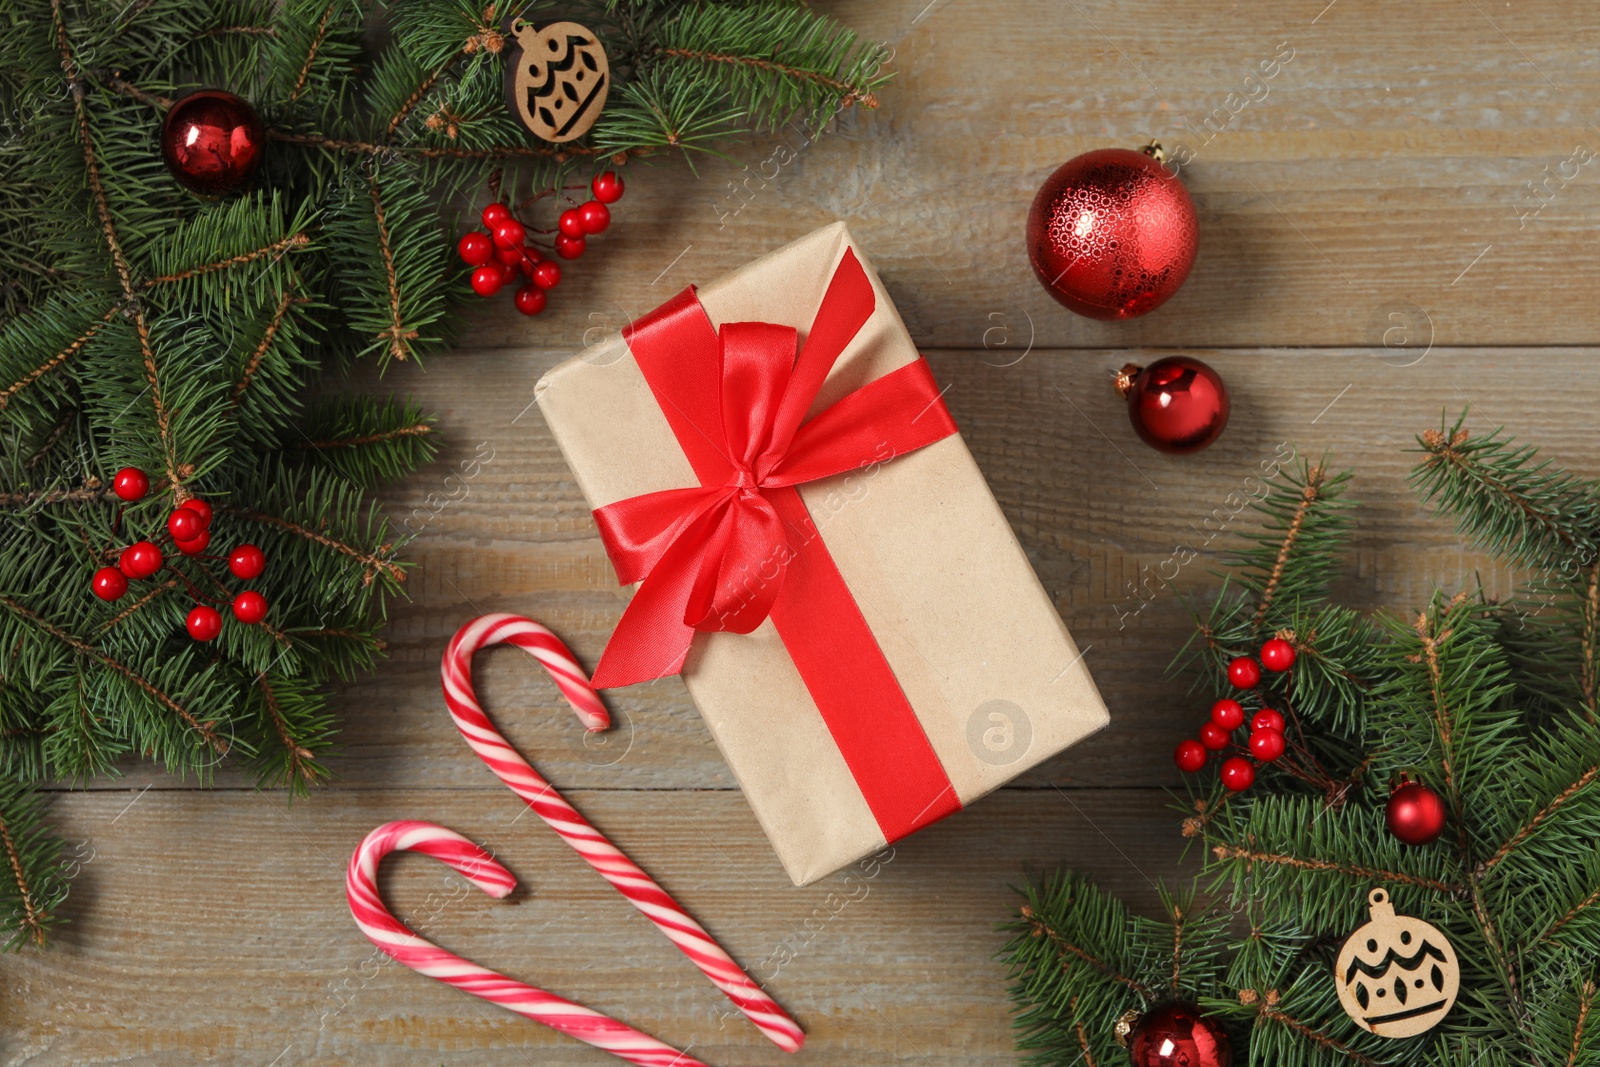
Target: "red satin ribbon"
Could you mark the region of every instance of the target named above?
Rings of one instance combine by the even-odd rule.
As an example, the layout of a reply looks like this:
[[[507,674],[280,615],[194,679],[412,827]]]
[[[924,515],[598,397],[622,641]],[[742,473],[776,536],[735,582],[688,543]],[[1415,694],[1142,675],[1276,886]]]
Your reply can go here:
[[[621,584],[641,583],[611,638],[592,679],[597,688],[617,687],[679,673],[696,631],[752,632],[769,615],[885,836],[891,842],[960,808],[958,797],[794,486],[880,464],[957,432],[925,360],[918,359],[847,395],[808,421],[803,421],[830,369],[873,311],[875,295],[859,260],[848,249],[832,278],[799,356],[795,328],[764,323],[728,323],[716,331],[690,288],[628,328],[624,338],[701,484],[628,498],[593,511]]]

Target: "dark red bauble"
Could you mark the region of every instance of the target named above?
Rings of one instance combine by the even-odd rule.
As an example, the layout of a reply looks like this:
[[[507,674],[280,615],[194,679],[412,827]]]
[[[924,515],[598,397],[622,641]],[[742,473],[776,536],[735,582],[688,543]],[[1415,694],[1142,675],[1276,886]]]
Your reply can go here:
[[[531,285],[520,288],[514,296],[514,304],[519,311],[525,315],[532,316],[540,314],[545,308],[547,301],[546,292],[542,289]]]
[[[498,264],[486,264],[475,269],[470,276],[470,284],[473,290],[480,296],[489,297],[495,295],[504,284],[503,272]]]
[[[1286,740],[1280,731],[1269,728],[1258,728],[1253,731],[1249,739],[1249,749],[1253,757],[1261,762],[1271,762],[1281,757],[1286,747]]]
[[[1426,845],[1437,839],[1445,828],[1446,818],[1445,806],[1437,793],[1421,783],[1407,782],[1391,792],[1386,809],[1386,823],[1391,834],[1404,843],[1415,846]]]
[[[1271,729],[1282,733],[1285,725],[1284,717],[1278,712],[1272,709],[1260,709],[1251,719],[1251,726],[1253,730]]]
[[[575,208],[561,212],[558,218],[558,228],[561,234],[573,238],[582,238],[585,234],[581,212]]]
[[[223,196],[248,184],[263,160],[266,133],[254,108],[241,98],[219,90],[204,90],[187,95],[169,109],[160,133],[160,145],[166,168],[179,183],[202,196]]]
[[[1211,720],[1218,726],[1229,731],[1235,730],[1244,723],[1244,708],[1235,700],[1225,698],[1214,703],[1211,709]]]
[[[481,220],[486,229],[492,232],[495,226],[500,222],[510,217],[511,213],[507,205],[501,202],[492,202],[484,208],[481,214]]]
[[[624,191],[624,183],[620,176],[613,171],[607,171],[595,177],[591,183],[591,190],[596,200],[604,204],[614,203],[622,198]]]
[[[171,513],[167,522],[168,529],[174,540],[180,543],[195,540],[206,529],[200,513],[187,507],[179,507]]]
[[[538,288],[546,290],[552,289],[559,284],[561,277],[561,269],[558,264],[551,261],[543,261],[536,264],[532,269],[531,279]]]
[[[149,478],[140,468],[130,466],[122,469],[114,476],[113,491],[122,501],[131,503],[143,498],[149,490]]]
[[[1255,660],[1249,657],[1237,657],[1228,663],[1227,672],[1228,680],[1233,687],[1241,689],[1248,689],[1253,688],[1259,684],[1261,677],[1261,668]]]
[[[91,587],[95,596],[105,601],[115,601],[126,593],[128,586],[126,577],[118,568],[109,566],[98,569],[92,579]]]
[[[1225,1030],[1216,1022],[1201,1015],[1196,1005],[1174,1002],[1157,1007],[1146,1013],[1133,1028],[1128,1038],[1128,1049],[1133,1067],[1232,1067],[1231,1043]]]
[[[185,555],[194,556],[201,554],[209,545],[212,536],[210,531],[202,529],[196,537],[188,540],[175,541],[180,553]]]
[[[1292,644],[1284,639],[1275,637],[1264,643],[1260,651],[1261,662],[1268,670],[1279,672],[1288,671],[1293,665],[1297,655]]]
[[[232,611],[237,620],[246,624],[257,624],[265,618],[268,608],[268,602],[262,594],[253,590],[247,590],[237,594],[232,603]]]
[[[1137,434],[1144,442],[1157,450],[1173,454],[1191,453],[1204,449],[1219,437],[1227,425],[1230,409],[1228,391],[1220,376],[1204,362],[1187,356],[1161,358],[1143,369],[1130,363],[1114,376],[1115,387],[1128,402],[1130,420]]]
[[[481,232],[473,231],[462,236],[457,244],[458,252],[463,261],[472,266],[480,266],[488,262],[495,252],[492,237]]]
[[[609,226],[611,219],[609,209],[601,202],[593,200],[583,204],[577,209],[584,234],[591,235],[601,233]]]
[[[554,241],[554,249],[561,258],[572,260],[581,257],[586,249],[586,240],[581,237],[571,237],[563,233],[557,235]]]
[[[245,543],[236,547],[230,555],[228,563],[230,571],[239,579],[248,580],[256,578],[263,572],[266,560],[263,551],[253,544]]]
[[[1204,766],[1207,756],[1205,747],[1198,741],[1191,739],[1185,739],[1178,744],[1174,753],[1174,761],[1178,768],[1184,772],[1191,773],[1198,771]]]
[[[194,640],[204,642],[212,641],[221,632],[222,620],[220,613],[214,608],[208,605],[199,605],[192,609],[187,616],[185,625],[188,632]]]
[[[1212,751],[1218,751],[1226,747],[1230,739],[1230,732],[1210,720],[1201,725],[1198,731],[1198,738],[1203,747]]]
[[[1235,756],[1223,762],[1220,772],[1221,781],[1228,790],[1239,793],[1253,785],[1255,775],[1254,766],[1246,758]]]
[[[1101,320],[1123,320],[1147,313],[1168,300],[1184,282],[1194,262],[1198,241],[1198,224],[1194,205],[1184,185],[1149,154],[1123,149],[1107,149],[1087,152],[1065,163],[1046,180],[1035,197],[1027,219],[1026,239],[1029,259],[1040,281],[1057,301],[1078,314]]]
[[[143,579],[149,577],[159,571],[163,565],[164,557],[159,547],[149,541],[141,541],[128,546],[121,554],[119,560],[119,568],[125,576],[131,579]]]
[[[199,515],[204,529],[210,529],[214,509],[208,503],[200,499],[191,497],[183,506]]]

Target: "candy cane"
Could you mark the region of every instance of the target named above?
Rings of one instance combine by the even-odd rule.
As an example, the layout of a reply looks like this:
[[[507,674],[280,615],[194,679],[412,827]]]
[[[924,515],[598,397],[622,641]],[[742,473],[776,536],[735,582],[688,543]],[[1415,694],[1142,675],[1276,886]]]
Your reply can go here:
[[[694,919],[669,894],[584,819],[497,731],[476,700],[471,677],[471,658],[480,647],[507,642],[528,649],[545,666],[585,724],[593,731],[610,723],[596,693],[563,644],[547,628],[520,616],[501,613],[482,616],[462,627],[449,644],[442,660],[442,686],[451,715],[469,745],[505,784],[686,954],[768,1038],[785,1051],[795,1052],[803,1045],[804,1033],[773,999],[760,989]]]
[[[408,820],[389,822],[368,833],[352,857],[347,874],[347,897],[352,914],[363,933],[384,953],[409,968],[546,1025],[642,1067],[707,1067],[703,1063],[641,1032],[597,1012],[475,964],[438,947],[414,933],[388,911],[377,891],[377,872],[383,857],[393,851],[416,851],[439,859],[463,875],[470,883],[497,899],[506,897],[515,886],[514,876],[482,849],[455,832],[430,823]]]

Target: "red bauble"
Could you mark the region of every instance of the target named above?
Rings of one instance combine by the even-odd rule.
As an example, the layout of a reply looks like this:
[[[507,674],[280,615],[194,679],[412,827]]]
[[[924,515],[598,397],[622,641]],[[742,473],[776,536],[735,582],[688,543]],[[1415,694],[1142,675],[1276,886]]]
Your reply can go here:
[[[532,269],[531,279],[538,288],[546,290],[552,289],[559,284],[561,277],[561,270],[558,264],[550,261],[544,261],[536,264]]]
[[[91,587],[95,596],[105,601],[115,601],[125,594],[128,588],[126,576],[117,568],[107,566],[97,570],[92,579]]]
[[[1251,719],[1251,726],[1253,730],[1271,729],[1282,733],[1285,726],[1284,717],[1277,711],[1270,709],[1261,709]]]
[[[114,476],[113,491],[120,500],[131,503],[143,498],[149,490],[149,478],[141,469],[129,466],[122,469]]]
[[[474,230],[462,236],[458,243],[458,252],[467,265],[480,266],[488,262],[494,252],[493,242],[489,235]]]
[[[1296,658],[1296,653],[1292,643],[1282,638],[1272,638],[1263,645],[1260,651],[1260,662],[1269,670],[1276,672],[1284,672],[1292,667]]]
[[[1160,451],[1175,454],[1191,453],[1205,448],[1219,437],[1227,425],[1230,408],[1228,391],[1220,376],[1204,362],[1187,356],[1161,358],[1143,369],[1130,363],[1114,376],[1115,386],[1128,403],[1130,420],[1137,434],[1144,442]]]
[[[167,522],[168,531],[179,544],[194,540],[206,529],[200,513],[187,507],[179,507],[171,513]]]
[[[1105,149],[1082,154],[1059,167],[1042,185],[1029,211],[1026,233],[1028,256],[1036,274],[1052,296],[1070,310],[1091,318],[1107,320],[1129,319],[1153,310],[1172,296],[1187,278],[1197,252],[1198,224],[1195,209],[1185,186],[1149,154],[1122,149]]]
[[[470,278],[471,287],[478,295],[486,297],[495,295],[504,284],[503,273],[498,264],[488,264],[474,269]]]
[[[1244,709],[1237,701],[1225,698],[1214,703],[1211,709],[1211,720],[1218,726],[1229,731],[1236,729],[1244,723]]]
[[[1248,689],[1253,688],[1259,684],[1261,677],[1261,670],[1259,664],[1253,659],[1249,657],[1237,657],[1228,663],[1227,672],[1228,680],[1233,687],[1241,689]]]
[[[230,555],[228,563],[230,571],[239,579],[248,580],[256,578],[263,572],[266,563],[264,554],[256,545],[245,543],[236,547]]]
[[[1445,807],[1439,795],[1422,783],[1406,782],[1391,792],[1386,809],[1386,823],[1391,834],[1404,843],[1415,846],[1426,845],[1438,838],[1445,828],[1446,818]]]
[[[508,217],[495,224],[491,229],[493,242],[499,249],[520,249],[525,242],[526,234],[525,227],[516,219]]]
[[[1216,1022],[1202,1015],[1197,1007],[1191,1004],[1174,1002],[1152,1009],[1139,1020],[1129,1035],[1128,1048],[1133,1067],[1232,1067],[1231,1043],[1225,1030]]]
[[[1207,721],[1201,725],[1198,731],[1198,738],[1204,748],[1214,751],[1220,750],[1228,745],[1230,738],[1230,732],[1213,722]]]
[[[119,568],[125,576],[131,579],[143,579],[151,576],[161,569],[164,559],[162,552],[156,545],[149,541],[141,541],[128,546],[121,554],[119,561]]]
[[[529,316],[537,315],[543,311],[546,305],[547,299],[545,291],[534,286],[524,286],[517,291],[514,298],[515,307],[522,313]]]
[[[594,178],[590,185],[594,198],[604,204],[614,203],[622,198],[624,191],[624,182],[614,171],[607,171]]]
[[[596,201],[589,201],[581,205],[577,210],[584,234],[592,235],[601,233],[609,226],[611,219],[609,210],[603,203]]]
[[[1178,744],[1174,753],[1174,761],[1178,768],[1184,772],[1191,773],[1198,771],[1204,766],[1207,758],[1205,747],[1198,741],[1191,739],[1185,739]]]
[[[257,624],[265,618],[268,608],[268,602],[262,594],[253,590],[247,590],[237,594],[232,603],[232,611],[237,620],[246,624]]]
[[[248,184],[261,162],[267,135],[252,105],[235,95],[217,90],[202,90],[185,97],[169,108],[160,133],[160,145],[166,168],[179,183],[202,196],[222,196]]]
[[[200,516],[203,528],[209,530],[213,516],[213,509],[208,503],[200,499],[191,497],[187,502],[182,505]]]
[[[577,259],[586,251],[586,241],[580,237],[571,237],[564,233],[557,235],[554,241],[554,249],[559,256],[565,259]]]
[[[1286,747],[1284,735],[1280,731],[1269,728],[1258,728],[1253,731],[1249,739],[1249,749],[1253,757],[1261,762],[1272,762],[1282,755]]]
[[[500,202],[492,202],[484,208],[481,214],[481,220],[486,229],[492,232],[495,226],[500,222],[510,217],[511,213],[507,205]]]
[[[209,530],[201,530],[195,538],[187,540],[176,541],[176,545],[181,553],[191,556],[199,555],[208,547],[212,536]]]
[[[208,605],[199,605],[191,610],[186,619],[186,628],[191,637],[197,641],[206,642],[213,640],[221,632],[222,620],[220,613],[214,608]]]
[[[558,228],[561,234],[573,238],[582,238],[585,234],[582,217],[578,209],[568,209],[560,214],[558,218]]]
[[[1235,756],[1228,759],[1222,764],[1220,775],[1223,785],[1230,791],[1239,792],[1249,788],[1253,784],[1255,775],[1254,768],[1250,761],[1242,757]]]

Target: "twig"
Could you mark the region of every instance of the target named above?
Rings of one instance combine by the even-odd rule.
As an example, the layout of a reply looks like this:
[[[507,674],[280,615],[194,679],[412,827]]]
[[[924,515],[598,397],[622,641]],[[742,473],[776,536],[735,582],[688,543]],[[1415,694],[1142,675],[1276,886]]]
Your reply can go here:
[[[370,178],[369,187],[378,232],[380,251],[385,270],[390,300],[391,325],[378,333],[377,338],[389,338],[391,354],[398,360],[403,361],[407,358],[407,347],[404,342],[416,338],[417,331],[404,329],[396,269],[390,241],[390,236],[380,195],[377,175],[374,171]]]
[[[1068,942],[1057,932],[1037,916],[1029,906],[1023,906],[1020,912],[1032,929],[1034,937],[1046,936],[1055,947],[1064,969],[1070,964],[1065,957],[1069,955],[1089,964],[1106,976],[1136,991],[1149,1002],[1159,999],[1151,989],[1136,980],[1121,973],[1081,948]]]
[[[363,580],[364,585],[369,584],[378,572],[387,573],[393,580],[400,582],[405,580],[404,568],[392,561],[364,553],[350,545],[319,533],[282,518],[230,505],[214,505],[219,510],[263,524],[275,526],[346,555],[362,563],[367,570]]]
[[[24,925],[28,927],[31,938],[36,945],[42,945],[44,941],[44,924],[42,920],[49,917],[38,910],[33,900],[33,895],[27,881],[20,856],[8,826],[0,816],[0,839],[3,843],[24,910]]]
[[[824,86],[841,94],[838,106],[841,110],[858,102],[868,109],[878,108],[879,102],[875,94],[868,92],[863,93],[849,83],[814,72],[755,57],[672,48],[664,48],[659,51],[660,55],[690,59],[702,62],[746,66],[781,74],[786,76]]]
[[[1575,781],[1559,793],[1543,808],[1538,811],[1487,859],[1480,866],[1477,873],[1480,878],[1505,858],[1528,837],[1537,830],[1540,825],[1558,809],[1580,791],[1595,781],[1600,774],[1600,764],[1589,768]]]
[[[321,18],[295,85],[289,96],[291,102],[296,101],[305,88],[309,74],[319,50],[325,38],[328,22],[337,4],[330,1]]]
[[[1325,471],[1321,464],[1310,468],[1298,505],[1283,538],[1272,570],[1264,587],[1259,604],[1252,620],[1252,628],[1259,628],[1265,617],[1275,596],[1291,552],[1297,542],[1305,520],[1311,508],[1320,498]]]
[[[1216,845],[1212,851],[1220,860],[1241,859],[1251,863],[1258,862],[1290,866],[1300,869],[1334,873],[1370,881],[1394,881],[1449,894],[1459,894],[1465,887],[1409,874],[1274,853],[1267,853],[1225,845]]]
[[[403,437],[424,436],[433,433],[433,425],[426,423],[418,423],[412,425],[361,436],[295,443],[293,447],[300,449],[313,449],[326,450],[355,447],[378,443]]]
[[[42,376],[69,359],[78,352],[108,323],[116,316],[122,305],[120,303],[106,312],[97,323],[93,325],[61,351],[4,390],[0,392],[0,411],[5,408],[13,396]]]
[[[260,341],[242,371],[241,375],[230,396],[230,405],[234,407],[238,405],[270,347],[291,306],[297,301],[290,291],[286,290],[281,297],[280,302]]]
[[[147,281],[140,287],[147,290],[158,285],[180,282],[199,276],[246,264],[267,256],[278,257],[290,249],[310,244],[310,237],[303,233],[295,233],[266,246],[222,260],[187,269],[176,274],[160,276]]]

